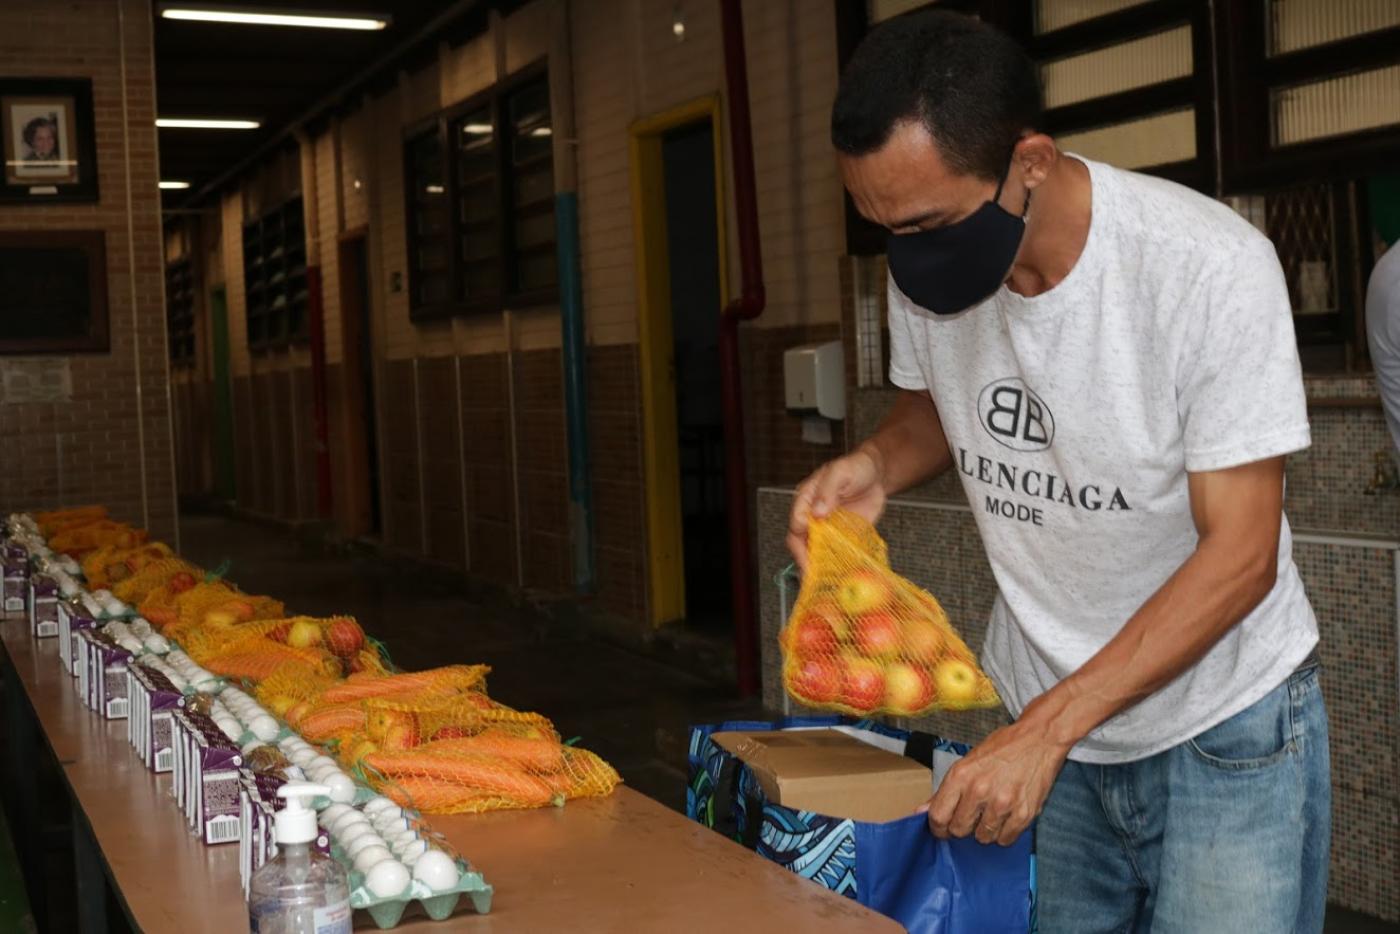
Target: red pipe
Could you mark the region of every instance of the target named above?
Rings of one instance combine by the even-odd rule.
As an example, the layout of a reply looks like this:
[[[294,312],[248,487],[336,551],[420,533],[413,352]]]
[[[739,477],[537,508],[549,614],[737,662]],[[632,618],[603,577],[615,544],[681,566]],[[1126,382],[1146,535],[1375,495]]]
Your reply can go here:
[[[725,447],[725,469],[738,689],[743,697],[753,696],[759,689],[758,660],[759,654],[756,618],[739,341],[739,322],[756,319],[764,310],[765,302],[754,171],[746,57],[740,0],[720,0],[731,144],[742,281],[741,295],[723,308],[719,343]]]
[[[310,343],[312,378],[314,440],[316,465],[316,516],[321,519],[329,519],[332,512],[331,468],[329,455],[324,310],[320,266],[308,266],[306,270],[309,339]]]

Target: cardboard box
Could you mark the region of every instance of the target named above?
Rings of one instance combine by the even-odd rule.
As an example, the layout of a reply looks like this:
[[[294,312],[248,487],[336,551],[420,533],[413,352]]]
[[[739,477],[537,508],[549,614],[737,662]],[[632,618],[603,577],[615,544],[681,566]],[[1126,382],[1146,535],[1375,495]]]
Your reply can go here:
[[[721,732],[713,735],[713,741],[747,764],[771,803],[834,817],[880,823],[910,815],[933,795],[933,771],[910,758],[864,742],[837,729],[744,732]]]

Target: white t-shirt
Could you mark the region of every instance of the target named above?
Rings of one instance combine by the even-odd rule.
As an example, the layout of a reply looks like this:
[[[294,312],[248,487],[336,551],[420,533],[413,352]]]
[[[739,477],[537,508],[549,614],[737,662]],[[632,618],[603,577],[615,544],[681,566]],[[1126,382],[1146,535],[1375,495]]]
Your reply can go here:
[[[1271,242],[1226,206],[1173,183],[1082,159],[1092,178],[1092,220],[1085,249],[1069,274],[1050,291],[1029,299],[1003,287],[984,303],[955,316],[936,316],[916,306],[890,282],[891,380],[902,389],[931,391],[999,587],[982,660],[1012,714],[1071,673],[1105,645],[1192,553],[1199,539],[1190,512],[1187,472],[1214,471],[1296,451],[1310,445],[1304,390],[1284,277]],[[1072,750],[1071,759],[1097,763],[1133,761],[1177,745],[1243,710],[1280,684],[1317,642],[1316,621],[1291,556],[1291,533],[1283,520],[1276,583],[1267,597],[1190,669],[1152,696],[1105,722]]]
[[[1400,452],[1400,243],[1391,246],[1374,266],[1368,285],[1365,308],[1370,350],[1375,373],[1390,431],[1396,447]]]

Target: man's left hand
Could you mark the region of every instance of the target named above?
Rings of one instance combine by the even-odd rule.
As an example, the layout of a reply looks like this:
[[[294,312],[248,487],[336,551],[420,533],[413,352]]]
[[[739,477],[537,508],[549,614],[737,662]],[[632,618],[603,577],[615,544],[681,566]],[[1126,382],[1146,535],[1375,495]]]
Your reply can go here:
[[[1009,846],[1038,816],[1070,749],[1049,739],[1042,728],[1023,720],[997,730],[952,767],[928,805],[928,821],[933,833],[940,838],[974,835],[979,842]]]

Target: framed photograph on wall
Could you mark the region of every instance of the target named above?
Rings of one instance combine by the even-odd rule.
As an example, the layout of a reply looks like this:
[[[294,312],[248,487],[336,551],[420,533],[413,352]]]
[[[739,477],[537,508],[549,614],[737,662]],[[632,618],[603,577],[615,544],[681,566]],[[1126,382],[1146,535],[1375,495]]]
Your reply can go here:
[[[106,353],[109,349],[109,323],[104,232],[103,231],[0,231],[0,354],[83,353]]]
[[[0,186],[0,201],[33,203],[94,201],[98,200],[97,171],[91,80],[86,79],[0,78],[0,144],[4,157],[4,171]]]

